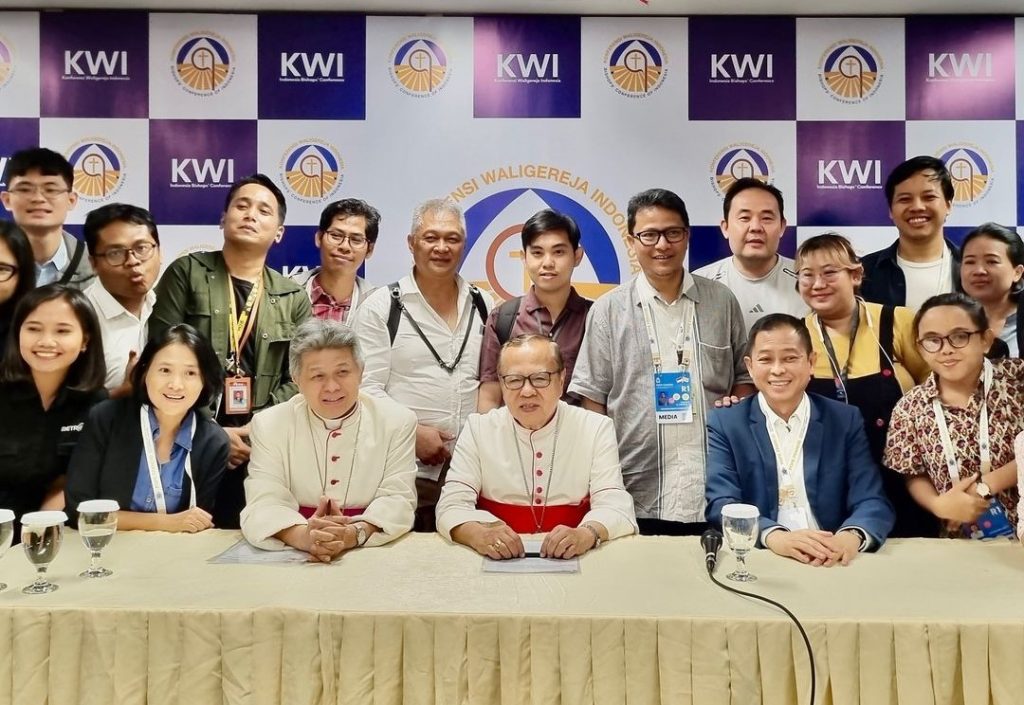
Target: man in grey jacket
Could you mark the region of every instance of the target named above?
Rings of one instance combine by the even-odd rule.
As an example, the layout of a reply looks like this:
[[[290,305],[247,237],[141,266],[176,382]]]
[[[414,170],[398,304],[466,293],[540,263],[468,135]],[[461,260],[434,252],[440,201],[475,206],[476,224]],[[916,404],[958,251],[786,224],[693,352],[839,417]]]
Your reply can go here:
[[[15,222],[27,235],[32,247],[37,271],[37,286],[58,282],[85,289],[94,279],[95,275],[87,256],[85,243],[63,229],[68,212],[76,205],[78,197],[73,188],[73,168],[64,156],[50,149],[36,147],[16,152],[9,161],[6,176],[7,190],[0,193],[0,201],[11,214]]]
[[[633,497],[641,534],[699,535],[704,529],[704,505],[707,413],[719,398],[752,394],[754,389],[743,362],[746,328],[738,301],[724,285],[686,272],[683,265],[690,234],[689,218],[681,197],[663,189],[650,189],[632,197],[627,208],[628,245],[643,271],[598,299],[591,310],[569,393],[582,397],[583,407],[610,415],[615,426],[625,487]]]

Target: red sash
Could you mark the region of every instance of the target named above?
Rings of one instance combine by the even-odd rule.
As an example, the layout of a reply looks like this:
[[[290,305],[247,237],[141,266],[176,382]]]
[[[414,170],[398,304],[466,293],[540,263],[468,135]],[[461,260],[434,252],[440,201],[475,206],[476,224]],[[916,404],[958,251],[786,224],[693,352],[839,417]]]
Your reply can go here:
[[[506,523],[516,533],[529,534],[538,533],[536,521],[541,520],[540,533],[546,533],[558,525],[564,525],[576,528],[590,509],[589,496],[585,497],[577,504],[549,505],[545,508],[540,505],[534,506],[502,503],[479,496],[477,502],[477,509],[487,511]]]
[[[342,515],[350,517],[360,515],[365,511],[366,507],[351,507],[342,509]],[[309,519],[315,514],[317,507],[304,506],[300,506],[298,510],[299,512],[304,518]]]

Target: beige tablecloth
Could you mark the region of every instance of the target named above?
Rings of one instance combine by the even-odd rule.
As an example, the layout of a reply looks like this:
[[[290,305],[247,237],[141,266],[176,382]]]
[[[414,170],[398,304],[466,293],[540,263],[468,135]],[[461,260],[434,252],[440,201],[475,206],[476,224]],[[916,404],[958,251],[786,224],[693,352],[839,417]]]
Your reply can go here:
[[[577,575],[483,575],[479,556],[431,536],[412,535],[388,546],[352,552],[333,565],[268,566],[212,565],[205,561],[235,542],[238,533],[211,531],[197,536],[119,533],[103,558],[116,575],[95,581],[77,577],[88,557],[72,531],[50,572],[61,589],[44,597],[20,594],[33,572],[18,546],[0,561],[0,580],[11,586],[0,594],[0,702],[18,705],[120,703],[157,705],[355,703],[379,705],[540,704],[791,705],[806,703],[809,668],[801,640],[787,619],[765,605],[726,593],[708,582],[697,539],[631,538],[616,541],[583,558]],[[890,542],[880,554],[862,556],[848,568],[809,568],[758,550],[747,562],[760,579],[751,588],[790,605],[808,628],[817,657],[818,703],[1014,705],[1024,702],[1024,550],[1018,545],[916,540]],[[732,559],[725,553],[722,568],[731,569]]]

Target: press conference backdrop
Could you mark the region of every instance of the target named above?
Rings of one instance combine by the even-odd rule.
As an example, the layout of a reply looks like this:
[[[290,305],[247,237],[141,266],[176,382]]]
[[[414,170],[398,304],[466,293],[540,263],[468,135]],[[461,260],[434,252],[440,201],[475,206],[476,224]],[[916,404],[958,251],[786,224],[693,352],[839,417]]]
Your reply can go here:
[[[684,196],[695,229],[688,259],[692,269],[728,253],[718,229],[724,190],[739,176],[769,179],[784,192],[789,225],[782,250],[791,255],[798,240],[834,228],[849,236],[863,253],[887,245],[895,237],[882,187],[888,171],[908,155],[932,154],[947,162],[956,184],[955,206],[947,230],[955,239],[984,220],[1024,226],[1024,182],[1016,173],[1024,158],[1024,18],[963,16],[854,19],[772,17],[584,18],[571,16],[383,17],[342,14],[183,14],[132,12],[0,12],[0,166],[20,147],[41,144],[63,152],[74,165],[79,204],[69,217],[72,231],[92,208],[117,200],[149,206],[161,228],[165,263],[188,250],[219,248],[218,220],[229,183],[258,169],[282,185],[289,207],[285,240],[271,250],[271,265],[288,273],[317,262],[312,236],[323,205],[340,197],[363,197],[383,213],[380,240],[365,270],[370,281],[383,284],[406,274],[412,262],[405,244],[415,203],[447,194],[465,209],[469,234],[462,274],[504,297],[521,293],[527,281],[517,252],[521,225],[535,210],[553,206],[580,222],[586,256],[577,274],[583,291],[593,297],[627,279],[636,268],[625,245],[627,200],[642,188],[665,186]]]

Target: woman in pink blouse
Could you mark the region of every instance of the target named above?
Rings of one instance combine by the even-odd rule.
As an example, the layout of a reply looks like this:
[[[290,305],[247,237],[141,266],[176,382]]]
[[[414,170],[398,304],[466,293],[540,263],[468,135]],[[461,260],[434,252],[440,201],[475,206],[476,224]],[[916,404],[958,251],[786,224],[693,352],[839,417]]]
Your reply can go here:
[[[947,536],[986,538],[1013,535],[1017,523],[1018,483],[1013,439],[1024,429],[1024,361],[1019,359],[985,360],[985,355],[994,340],[983,306],[961,293],[933,296],[922,305],[914,320],[914,331],[921,354],[933,372],[926,381],[901,398],[894,411],[884,454],[884,465],[906,476],[909,490],[916,501],[944,521]]]

